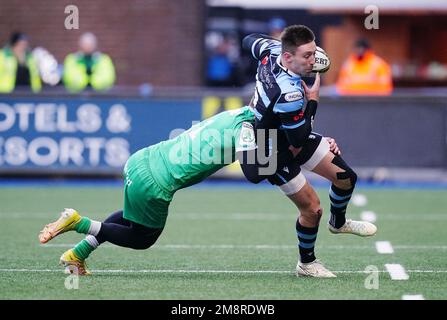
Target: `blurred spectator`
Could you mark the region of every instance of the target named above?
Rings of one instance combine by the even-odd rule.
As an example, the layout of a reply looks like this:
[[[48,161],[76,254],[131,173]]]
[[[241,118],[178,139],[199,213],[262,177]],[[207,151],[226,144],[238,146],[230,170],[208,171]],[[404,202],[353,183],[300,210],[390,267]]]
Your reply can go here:
[[[32,55],[29,50],[29,45],[28,38],[24,33],[16,32],[11,35],[9,44],[0,51],[0,93],[9,93],[17,89],[29,89],[34,92],[38,92],[41,90],[42,86],[37,65]]]
[[[32,50],[32,54],[38,68],[40,77],[43,83],[43,84],[47,84],[51,86],[54,86],[60,83],[62,72],[62,66],[59,65],[55,57],[46,49],[42,47],[37,47]]]
[[[234,61],[239,57],[239,52],[235,51],[236,45],[228,36],[222,36],[216,43],[210,50],[207,66],[207,83],[211,86],[230,86],[237,85],[238,83],[237,75]]]
[[[270,36],[276,39],[280,40],[280,37],[282,32],[286,26],[286,22],[284,19],[277,17],[273,18],[269,21],[269,30]]]
[[[367,40],[363,39],[359,39],[355,44],[354,50],[350,57],[345,62],[342,67],[336,84],[337,92],[342,95],[387,95],[391,94],[393,87],[391,69],[387,63],[373,52]]]
[[[80,51],[68,55],[65,59],[64,64],[63,80],[67,89],[72,92],[78,92],[90,87],[98,91],[106,90],[111,88],[115,81],[115,69],[111,58],[106,54],[96,51],[97,47],[97,40],[95,35],[89,32],[82,34],[79,40],[79,47]]]

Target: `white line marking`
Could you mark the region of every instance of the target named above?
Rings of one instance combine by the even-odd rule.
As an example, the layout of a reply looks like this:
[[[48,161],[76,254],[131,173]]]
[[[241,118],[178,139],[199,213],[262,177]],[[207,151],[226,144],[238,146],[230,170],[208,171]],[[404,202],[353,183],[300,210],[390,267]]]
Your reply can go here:
[[[352,198],[352,204],[359,207],[364,206],[368,203],[367,197],[365,195],[361,194],[354,194]]]
[[[279,245],[257,244],[238,245],[228,244],[216,244],[212,245],[206,244],[157,244],[150,248],[153,249],[255,249],[266,250],[270,249],[274,250],[281,249],[296,249],[297,245]],[[447,250],[447,245],[395,245],[394,249],[421,250],[432,249],[443,250]],[[320,250],[331,249],[329,250],[338,249],[344,250],[347,249],[357,249],[362,250],[367,249],[371,249],[371,246],[365,245],[366,246],[356,245],[317,245],[318,249]],[[40,247],[47,248],[73,248],[77,243],[51,243],[49,244],[39,244]],[[100,248],[119,248],[118,246],[107,244],[102,244]]]
[[[360,216],[361,218],[361,220],[366,221],[373,223],[377,220],[377,218],[376,214],[372,211],[363,211]]]
[[[424,295],[419,294],[417,295],[404,295],[402,296],[402,300],[424,300],[426,299],[422,296]]]
[[[109,269],[111,270],[103,269],[92,270],[92,272],[99,273],[212,273],[235,274],[257,274],[261,273],[282,274],[294,273],[294,270],[211,270],[213,269],[208,270],[192,269],[193,270],[179,269],[142,269],[138,270],[124,269]],[[65,270],[63,268],[59,269],[46,269],[24,268],[13,269],[12,267],[8,269],[0,269],[0,272],[40,272],[47,273],[58,272],[62,272]],[[447,273],[447,270],[408,270],[409,273]],[[336,273],[345,273],[349,274],[362,273],[369,273],[363,270],[341,270],[332,272]],[[388,271],[385,270],[379,270],[378,272],[384,273]]]
[[[375,243],[377,252],[381,254],[390,254],[394,253],[393,247],[392,247],[390,242],[388,241],[378,241]]]
[[[390,275],[392,280],[407,280],[410,278],[409,277],[402,265],[398,264],[385,264],[385,266],[387,270]]]
[[[224,213],[220,212],[216,213],[195,213],[173,212],[169,215],[171,220],[240,220],[280,221],[287,221],[296,220],[294,213],[270,213],[266,212],[262,213]],[[447,212],[438,212],[429,214],[422,213],[418,214],[416,213],[389,213],[381,215],[380,220],[401,221],[447,221]],[[51,213],[35,212],[30,212],[26,213],[20,212],[8,213],[0,212],[0,218],[9,220],[24,219],[28,220],[33,219],[39,219],[51,221],[55,220],[59,217]],[[105,217],[103,213],[88,213],[92,217],[101,220]]]

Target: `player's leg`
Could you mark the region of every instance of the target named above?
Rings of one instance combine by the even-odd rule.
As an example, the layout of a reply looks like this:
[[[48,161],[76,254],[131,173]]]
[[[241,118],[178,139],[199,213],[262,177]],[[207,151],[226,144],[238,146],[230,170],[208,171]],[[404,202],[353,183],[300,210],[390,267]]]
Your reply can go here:
[[[65,265],[85,264],[85,259],[102,243],[106,241],[119,246],[135,249],[146,249],[153,245],[161,234],[164,227],[172,194],[167,194],[157,186],[148,167],[148,162],[143,152],[137,152],[128,160],[124,169],[124,206],[123,210],[113,214],[101,224],[98,232],[92,236],[88,236],[74,247],[63,254],[60,261]]]
[[[108,241],[119,246],[137,249],[145,249],[150,247],[158,238],[163,229],[158,229],[148,228],[123,218],[123,211],[117,211],[108,217],[101,225],[99,233],[95,236],[89,235],[81,241],[73,248],[63,253],[60,259],[60,263],[64,265],[70,273],[76,273],[81,275],[85,275],[89,274],[85,264],[85,261],[94,250],[96,250],[101,243]]]
[[[368,222],[346,220],[346,211],[355,187],[357,179],[357,175],[343,159],[338,155],[333,154],[329,149],[329,144],[326,139],[318,135],[320,137],[309,144],[313,147],[310,148],[311,156],[303,165],[303,167],[316,173],[332,182],[329,192],[331,216],[329,220],[329,228],[332,233],[351,233],[362,236],[370,236],[375,234],[377,229],[374,225]]]
[[[299,211],[299,215],[296,224],[296,231],[298,239],[299,257],[296,270],[298,276],[325,277],[335,277],[335,275],[325,268],[315,257],[315,245],[317,237],[319,222],[323,212],[320,203],[319,199],[315,191],[307,181],[304,176],[300,171],[299,165],[295,163],[277,171],[275,175],[269,178],[270,182],[279,186],[279,187],[297,207]]]

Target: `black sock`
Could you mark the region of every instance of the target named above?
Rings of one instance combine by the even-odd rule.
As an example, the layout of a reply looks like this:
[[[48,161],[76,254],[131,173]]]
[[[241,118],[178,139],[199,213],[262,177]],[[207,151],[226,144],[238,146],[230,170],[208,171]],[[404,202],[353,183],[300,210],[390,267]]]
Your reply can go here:
[[[318,226],[314,227],[305,227],[300,224],[297,219],[296,227],[297,235],[299,242],[298,244],[300,256],[300,261],[303,263],[308,263],[313,261],[316,259],[314,251],[315,244],[318,230]]]
[[[329,196],[331,204],[330,208],[331,214],[329,224],[336,228],[340,228],[345,224],[346,220],[345,216],[346,214],[346,210],[353,192],[353,188],[346,190],[341,189],[332,184],[329,192]]]

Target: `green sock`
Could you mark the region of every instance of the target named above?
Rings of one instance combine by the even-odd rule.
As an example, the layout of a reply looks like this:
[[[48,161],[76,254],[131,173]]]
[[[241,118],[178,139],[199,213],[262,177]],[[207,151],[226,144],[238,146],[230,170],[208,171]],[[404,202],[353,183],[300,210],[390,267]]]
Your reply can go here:
[[[82,217],[80,221],[74,226],[74,228],[78,233],[87,234],[89,230],[91,224],[91,220],[90,219],[86,217]]]
[[[92,252],[96,249],[95,248],[89,244],[87,240],[83,239],[85,240],[83,240],[77,244],[73,250],[76,256],[82,260],[85,260],[90,254]]]

